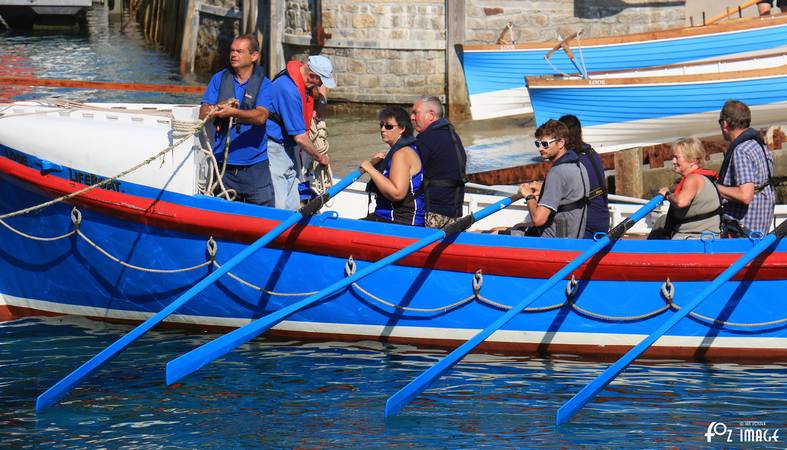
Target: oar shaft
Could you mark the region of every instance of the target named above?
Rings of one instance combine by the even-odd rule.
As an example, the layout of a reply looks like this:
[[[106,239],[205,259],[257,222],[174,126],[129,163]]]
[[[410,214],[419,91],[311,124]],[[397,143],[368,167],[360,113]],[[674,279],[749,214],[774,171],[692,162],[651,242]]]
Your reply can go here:
[[[522,197],[517,193],[477,212],[464,217],[442,230],[437,230],[425,237],[368,266],[352,275],[336,282],[305,299],[281,309],[222,336],[171,361],[167,365],[166,376],[167,384],[172,384],[202,367],[263,333],[296,312],[320,301],[326,297],[337,292],[358,280],[375,272],[449,235],[464,230],[474,222],[504,208]]]
[[[597,253],[619,238],[624,231],[661,204],[663,197],[659,194],[629,218],[574,259],[547,280],[542,283],[524,299],[492,323],[421,374],[411,382],[388,399],[386,403],[385,413],[386,417],[396,414],[408,403],[427,388],[446,371],[454,365],[495,332],[505,325],[546,292]]]
[[[264,317],[224,335],[173,360],[167,364],[166,379],[168,385],[174,383],[204,366],[263,333],[296,312],[307,307],[348,286],[356,281],[377,271],[443,238],[445,234],[442,230],[438,230],[426,238],[421,239],[410,245],[370,265],[350,276],[340,280],[301,301],[280,309]]]
[[[786,220],[776,231],[767,235],[752,248],[725,270],[692,301],[683,306],[651,334],[629,351],[600,375],[559,408],[556,419],[557,425],[567,422],[586,404],[593,398],[638,357],[682,319],[686,316],[748,264],[780,238],[787,231]]]
[[[106,348],[44,392],[36,400],[36,413],[54,404],[66,395],[79,382],[130,344],[174,312],[224,275],[282,234],[299,221],[306,215],[310,215],[318,210],[321,205],[331,197],[339,193],[362,175],[356,170],[325,192],[320,198],[315,199],[300,211],[295,212],[263,236],[226,262],[219,268],[203,279],[163,309]]]

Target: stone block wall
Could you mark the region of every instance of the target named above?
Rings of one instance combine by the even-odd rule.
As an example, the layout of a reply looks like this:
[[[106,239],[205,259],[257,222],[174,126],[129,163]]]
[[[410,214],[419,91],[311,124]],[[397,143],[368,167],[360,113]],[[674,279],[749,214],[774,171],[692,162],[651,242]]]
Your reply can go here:
[[[445,33],[444,2],[431,0],[418,0],[403,2],[381,0],[375,1],[327,0],[322,2],[322,25],[332,36],[319,52],[333,60],[338,87],[330,93],[332,98],[367,103],[408,103],[420,95],[443,95],[445,91]],[[284,29],[285,59],[305,60],[308,55],[318,51],[307,44],[313,27],[309,0],[287,0]]]
[[[652,1],[632,0],[624,2],[617,0],[541,0],[533,1],[467,0],[466,39],[467,44],[494,44],[508,22],[512,22],[515,43],[537,42],[556,39],[558,35],[565,36],[581,30],[584,37],[593,37],[628,34],[666,29],[684,26],[685,1]]]

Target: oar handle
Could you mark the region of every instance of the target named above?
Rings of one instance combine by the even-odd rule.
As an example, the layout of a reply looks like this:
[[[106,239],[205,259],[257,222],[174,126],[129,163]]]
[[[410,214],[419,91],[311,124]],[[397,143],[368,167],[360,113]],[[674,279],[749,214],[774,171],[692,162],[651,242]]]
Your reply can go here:
[[[659,205],[663,203],[664,197],[661,193],[652,198],[649,202],[639,209],[631,216],[611,229],[608,235],[611,242],[614,242],[624,235],[626,231],[627,231]]]
[[[704,25],[709,25],[719,21],[728,17],[738,11],[758,3],[763,0],[747,0],[739,5],[733,9],[727,9],[724,13],[720,13],[704,23]]]
[[[360,169],[356,169],[330,188],[318,196],[312,199],[304,206],[299,210],[304,217],[309,217],[318,211],[332,198],[362,176]]]
[[[456,221],[446,225],[443,229],[447,235],[452,235],[463,231],[469,228],[474,223],[494,213],[507,207],[511,204],[517,201],[523,197],[521,193],[518,192],[497,202],[489,207],[483,209],[477,212],[466,215]]]

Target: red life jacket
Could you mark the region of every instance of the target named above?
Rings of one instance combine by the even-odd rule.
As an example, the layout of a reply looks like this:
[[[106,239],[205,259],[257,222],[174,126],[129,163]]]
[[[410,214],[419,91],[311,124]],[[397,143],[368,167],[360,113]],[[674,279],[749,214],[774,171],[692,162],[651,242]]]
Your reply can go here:
[[[688,175],[695,173],[708,177],[715,181],[717,180],[717,173],[707,169],[699,168],[692,171],[682,177],[677,186],[674,192],[674,196],[679,194]]]
[[[305,129],[308,130],[312,119],[314,108],[314,97],[310,95],[308,97],[304,79],[301,74],[300,69],[303,65],[303,63],[296,61],[291,61],[287,63],[286,69],[288,76],[292,79],[301,95],[302,104],[303,108]]]

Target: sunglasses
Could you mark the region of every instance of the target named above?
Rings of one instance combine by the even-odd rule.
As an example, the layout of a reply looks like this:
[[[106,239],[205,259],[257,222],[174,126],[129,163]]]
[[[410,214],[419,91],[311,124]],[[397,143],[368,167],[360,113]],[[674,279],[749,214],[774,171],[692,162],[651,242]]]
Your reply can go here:
[[[559,140],[561,140],[557,138],[546,141],[542,141],[536,140],[534,143],[536,147],[537,148],[541,147],[546,148],[552,143]]]
[[[380,127],[385,129],[386,130],[391,130],[397,125],[389,124],[384,122],[380,122]]]

